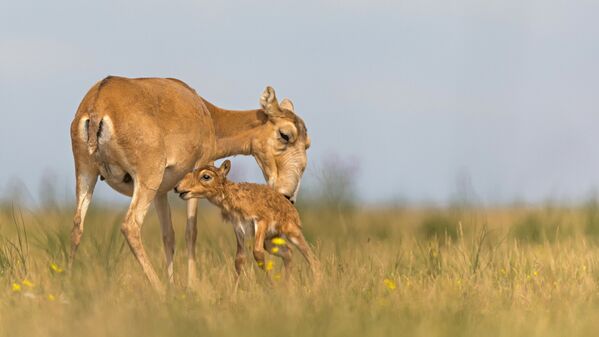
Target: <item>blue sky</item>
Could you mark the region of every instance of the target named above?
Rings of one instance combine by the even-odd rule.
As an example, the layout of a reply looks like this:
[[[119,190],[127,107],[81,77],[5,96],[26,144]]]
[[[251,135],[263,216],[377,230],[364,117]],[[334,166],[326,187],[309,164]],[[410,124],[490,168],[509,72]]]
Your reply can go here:
[[[479,201],[488,204],[513,200],[540,201],[548,199],[573,200],[586,197],[599,186],[599,42],[599,2],[593,1],[375,1],[265,1],[233,3],[198,1],[12,1],[0,0],[0,169],[0,189],[8,190],[18,178],[36,195],[41,182],[51,180],[68,195],[74,188],[68,127],[80,100],[92,84],[107,75],[178,77],[191,85],[205,98],[224,108],[256,108],[264,86],[273,85],[280,97],[290,97],[307,124],[314,145],[309,152],[307,179],[317,184],[319,171],[330,158],[340,158],[357,167],[356,184],[360,197],[366,201],[397,200],[446,202],[456,194],[461,177],[468,176]],[[252,158],[233,161],[239,178],[260,181],[261,177]],[[101,198],[113,198],[116,193],[101,185],[98,192]]]

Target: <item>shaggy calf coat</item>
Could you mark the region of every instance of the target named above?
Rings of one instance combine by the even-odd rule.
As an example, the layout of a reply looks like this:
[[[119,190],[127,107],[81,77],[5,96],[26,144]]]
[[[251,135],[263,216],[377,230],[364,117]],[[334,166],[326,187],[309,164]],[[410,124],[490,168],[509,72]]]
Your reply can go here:
[[[226,160],[219,168],[212,166],[205,166],[186,175],[174,190],[185,200],[192,198],[205,198],[220,208],[224,219],[233,224],[237,240],[237,252],[235,260],[235,267],[239,276],[245,261],[244,241],[245,235],[254,235],[255,239],[253,251],[253,255],[258,265],[268,273],[270,268],[265,264],[265,252],[278,256],[282,258],[286,269],[286,275],[289,275],[292,254],[289,242],[297,247],[310,265],[315,276],[317,276],[317,261],[301,231],[301,224],[298,212],[287,198],[266,185],[262,185],[250,183],[236,183],[225,178],[230,169],[230,161]]]

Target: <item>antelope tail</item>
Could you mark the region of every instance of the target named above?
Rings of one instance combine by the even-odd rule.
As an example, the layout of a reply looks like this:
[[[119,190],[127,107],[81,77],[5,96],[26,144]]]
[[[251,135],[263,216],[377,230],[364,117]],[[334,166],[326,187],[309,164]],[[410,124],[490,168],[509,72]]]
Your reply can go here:
[[[88,112],[89,118],[86,124],[87,137],[88,149],[90,155],[97,151],[99,142],[100,142],[102,137],[105,132],[105,116],[98,114],[98,109],[97,104],[102,88],[111,80],[112,76],[108,76],[101,81],[98,86],[93,103],[90,107]]]

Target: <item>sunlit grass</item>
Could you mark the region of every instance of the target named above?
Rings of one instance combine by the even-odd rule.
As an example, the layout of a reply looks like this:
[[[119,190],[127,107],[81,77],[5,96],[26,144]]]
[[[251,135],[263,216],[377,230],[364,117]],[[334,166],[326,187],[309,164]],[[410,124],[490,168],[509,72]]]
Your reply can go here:
[[[593,336],[599,328],[599,252],[594,229],[596,207],[566,208],[552,207],[497,209],[412,209],[408,208],[354,209],[340,217],[338,209],[301,207],[304,231],[322,264],[323,280],[316,287],[300,253],[295,251],[292,279],[286,282],[280,259],[268,255],[265,267],[273,276],[272,286],[248,253],[245,275],[237,286],[234,267],[235,239],[231,228],[220,219],[217,210],[204,204],[200,212],[198,242],[198,262],[199,282],[191,290],[186,287],[186,253],[184,239],[185,211],[179,207],[173,209],[177,242],[175,261],[175,283],[164,302],[151,290],[119,231],[124,209],[92,205],[82,241],[72,272],[66,270],[72,209],[29,210],[25,207],[3,207],[0,213],[0,334],[6,336],[186,336],[190,335],[247,336]],[[158,221],[151,211],[143,228],[144,242],[153,264],[166,283],[166,272]],[[277,237],[275,245],[282,246],[286,241]]]

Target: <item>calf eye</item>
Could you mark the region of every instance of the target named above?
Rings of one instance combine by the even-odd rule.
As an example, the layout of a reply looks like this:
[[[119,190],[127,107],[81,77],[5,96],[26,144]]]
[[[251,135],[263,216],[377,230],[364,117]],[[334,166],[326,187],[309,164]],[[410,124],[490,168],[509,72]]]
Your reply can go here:
[[[280,131],[279,132],[280,137],[284,140],[285,143],[289,142],[290,136]]]

